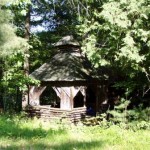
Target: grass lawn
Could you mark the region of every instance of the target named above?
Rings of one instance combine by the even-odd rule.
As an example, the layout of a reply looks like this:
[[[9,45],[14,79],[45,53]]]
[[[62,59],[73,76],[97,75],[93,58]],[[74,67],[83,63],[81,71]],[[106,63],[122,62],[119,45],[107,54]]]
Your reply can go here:
[[[131,130],[124,130],[119,127],[114,125],[108,128],[103,128],[98,126],[88,127],[81,124],[77,125],[71,125],[63,123],[62,124],[58,123],[43,122],[36,119],[32,120],[28,119],[22,119],[16,116],[12,118],[7,116],[0,116],[0,150],[39,150],[102,150],[150,150],[150,130],[137,130],[136,132]]]

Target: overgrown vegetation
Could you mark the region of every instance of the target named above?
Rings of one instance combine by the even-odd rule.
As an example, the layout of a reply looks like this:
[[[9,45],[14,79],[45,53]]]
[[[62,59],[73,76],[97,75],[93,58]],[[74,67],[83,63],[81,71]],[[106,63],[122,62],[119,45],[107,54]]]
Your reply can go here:
[[[135,103],[140,99],[139,103],[145,100],[149,106],[149,98],[148,100],[150,87],[150,71],[149,69],[150,63],[149,59],[150,55],[149,51],[150,47],[150,30],[149,32],[150,24],[149,22],[150,18],[150,5],[148,0],[117,0],[119,1],[111,0],[82,0],[82,2],[77,0],[69,1],[71,0],[60,0],[52,1],[42,0],[38,1],[34,0],[13,0],[11,1],[5,0],[0,1],[0,21],[1,25],[0,30],[0,72],[0,104],[4,109],[9,110],[9,109],[20,110],[14,106],[21,101],[21,93],[26,90],[31,81],[27,76],[31,72],[51,58],[56,52],[52,47],[56,41],[67,34],[72,35],[80,42],[82,49],[98,72],[108,78],[108,82],[115,85],[119,88],[129,92],[128,99],[135,99]],[[7,103],[9,107],[4,107]]]
[[[26,149],[53,150],[93,150],[99,150],[101,149],[106,150],[110,149],[115,150],[127,150],[131,149],[136,150],[150,150],[150,130],[146,129],[137,129],[136,132],[130,128],[126,129],[119,126],[113,124],[109,127],[103,124],[103,126],[98,125],[96,126],[86,126],[81,123],[79,123],[76,125],[71,124],[67,124],[65,120],[62,122],[58,121],[52,122],[46,122],[39,120],[35,118],[32,120],[27,118],[22,115],[4,115],[0,114],[0,149],[13,150]]]
[[[149,130],[150,128],[150,108],[148,107],[143,109],[142,105],[136,108],[128,109],[129,103],[129,101],[122,99],[122,101],[116,106],[113,107],[115,108],[111,110],[107,110],[107,112],[105,113],[103,113],[92,118],[84,120],[84,122],[83,122],[85,125],[92,126],[98,125],[102,127],[106,127],[108,128],[113,125],[116,125],[122,128],[123,129],[129,129],[134,131],[138,130],[143,129]]]
[[[22,115],[18,115],[0,114],[0,149],[49,149],[56,150],[101,149],[115,149],[126,150],[130,149],[141,150],[150,150],[150,111],[149,107],[150,103],[150,66],[150,30],[150,4],[148,0],[81,0],[83,1],[75,0],[57,0],[53,1],[43,0],[14,0],[10,1],[6,0],[1,0],[0,3],[0,91],[0,110],[9,111],[21,111],[22,92],[25,91],[30,83],[38,83],[25,76],[38,67],[55,54],[55,50],[52,48],[54,43],[61,37],[67,34],[72,35],[78,39],[82,47],[82,50],[97,70],[101,74],[108,78],[109,85],[113,84],[116,89],[125,91],[121,96],[121,101],[112,109],[101,115],[84,121],[76,126],[65,122],[45,122],[35,119],[28,119]]]

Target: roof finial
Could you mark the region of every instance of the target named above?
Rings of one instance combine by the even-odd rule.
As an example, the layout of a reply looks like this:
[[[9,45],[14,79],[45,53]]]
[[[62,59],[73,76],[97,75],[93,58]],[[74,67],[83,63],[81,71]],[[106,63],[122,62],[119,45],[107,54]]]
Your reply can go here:
[[[62,38],[56,43],[55,44],[54,46],[60,46],[69,45],[76,46],[80,46],[78,42],[74,39],[72,35],[68,35]]]

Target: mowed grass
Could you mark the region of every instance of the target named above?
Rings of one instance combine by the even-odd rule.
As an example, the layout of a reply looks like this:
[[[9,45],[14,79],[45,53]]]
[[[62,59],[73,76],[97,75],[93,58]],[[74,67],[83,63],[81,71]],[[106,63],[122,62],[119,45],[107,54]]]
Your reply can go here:
[[[57,121],[53,122],[46,122],[36,119],[30,119],[22,118],[18,116],[12,117],[13,116],[0,115],[0,150],[58,150],[114,150],[150,150],[150,130],[139,130],[135,131],[122,129],[120,127],[113,125],[108,128],[104,128],[97,126],[90,127],[84,126],[80,123],[76,125],[65,123],[65,121],[61,123]]]

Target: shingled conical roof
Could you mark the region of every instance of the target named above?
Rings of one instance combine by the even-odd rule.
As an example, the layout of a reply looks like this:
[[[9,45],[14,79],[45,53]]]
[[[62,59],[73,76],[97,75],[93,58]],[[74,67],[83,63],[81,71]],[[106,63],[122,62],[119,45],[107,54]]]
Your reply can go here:
[[[57,46],[62,46],[67,45],[67,47],[66,47],[53,57],[49,62],[45,63],[39,68],[29,75],[32,77],[41,81],[70,81],[87,80],[92,78],[93,71],[89,61],[84,57],[81,54],[79,50],[79,43],[74,40],[72,36],[68,36],[63,38],[54,45]],[[75,45],[77,49],[73,48]]]
[[[92,78],[92,70],[89,62],[77,52],[70,52],[66,51],[68,52],[61,52],[57,54],[48,62],[44,64],[39,68],[32,73],[31,74],[30,76],[41,81],[68,81],[87,80],[91,78]]]

